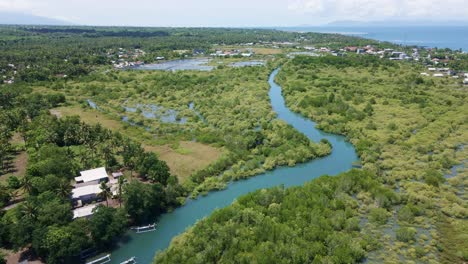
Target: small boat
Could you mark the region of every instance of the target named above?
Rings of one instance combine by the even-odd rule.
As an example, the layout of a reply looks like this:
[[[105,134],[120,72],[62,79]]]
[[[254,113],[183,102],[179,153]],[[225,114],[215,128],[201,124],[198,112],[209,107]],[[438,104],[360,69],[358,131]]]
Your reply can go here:
[[[110,254],[106,255],[102,257],[89,262],[86,262],[86,264],[100,264],[107,263],[111,261]]]
[[[154,223],[146,226],[136,227],[131,228],[131,229],[136,231],[136,233],[142,233],[154,231],[156,230],[156,224]]]
[[[131,257],[131,258],[127,260],[120,263],[121,264],[134,264],[138,263],[136,261],[136,257]]]

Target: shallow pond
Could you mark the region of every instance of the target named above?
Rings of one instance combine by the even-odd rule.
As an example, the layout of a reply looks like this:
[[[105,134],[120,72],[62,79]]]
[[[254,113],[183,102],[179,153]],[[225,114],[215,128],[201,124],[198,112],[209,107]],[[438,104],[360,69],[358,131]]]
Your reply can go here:
[[[214,69],[214,66],[206,65],[212,60],[207,58],[195,58],[191,59],[187,59],[175,60],[163,62],[152,64],[147,64],[135,67],[132,69],[139,70],[155,70],[170,71],[187,70],[210,71]]]
[[[235,62],[230,64],[229,66],[234,67],[242,67],[259,66],[264,66],[266,64],[265,61],[242,61],[238,62]]]
[[[163,107],[151,104],[146,105],[142,104],[139,104],[134,107],[130,107],[124,106],[124,109],[128,112],[135,113],[140,110],[142,115],[146,118],[151,119],[157,119],[164,123],[181,124],[187,124],[187,117],[178,117],[178,111],[171,109],[167,109]],[[128,121],[129,117],[125,116],[121,119],[124,121]]]

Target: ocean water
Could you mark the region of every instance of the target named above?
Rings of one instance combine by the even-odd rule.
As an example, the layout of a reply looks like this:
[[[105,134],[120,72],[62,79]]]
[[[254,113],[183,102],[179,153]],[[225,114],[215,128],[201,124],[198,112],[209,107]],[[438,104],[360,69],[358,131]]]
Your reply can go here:
[[[331,26],[325,27],[301,27],[277,28],[281,30],[305,32],[336,33],[347,35],[358,36],[366,38],[406,45],[414,45],[426,47],[448,48],[456,50],[461,49],[464,51],[468,52],[468,26],[403,26],[393,27],[351,26],[347,27]]]

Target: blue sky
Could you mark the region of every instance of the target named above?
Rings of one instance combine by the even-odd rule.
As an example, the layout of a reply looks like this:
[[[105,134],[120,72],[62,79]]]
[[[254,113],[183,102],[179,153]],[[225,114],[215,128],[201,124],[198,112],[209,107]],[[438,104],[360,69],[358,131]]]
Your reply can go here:
[[[322,0],[239,0],[235,1],[215,0],[99,0],[0,0],[0,11],[19,12],[60,19],[78,24],[93,25],[122,25],[145,26],[234,26],[238,27],[249,26],[277,26],[316,25],[338,20],[361,20],[366,21],[392,19],[415,20],[421,19],[428,20],[468,20],[468,0]]]

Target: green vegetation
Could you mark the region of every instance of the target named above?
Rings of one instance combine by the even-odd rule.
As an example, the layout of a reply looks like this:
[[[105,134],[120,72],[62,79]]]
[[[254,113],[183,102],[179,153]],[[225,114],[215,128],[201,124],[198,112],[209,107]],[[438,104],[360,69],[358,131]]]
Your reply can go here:
[[[452,167],[467,161],[468,127],[465,86],[455,79],[422,77],[423,66],[416,63],[396,62],[367,55],[343,57],[299,57],[289,60],[282,53],[301,50],[284,42],[338,48],[371,44],[387,48],[390,44],[331,34],[297,33],[255,29],[205,29],[54,27],[2,26],[0,30],[0,71],[12,84],[0,83],[0,209],[0,247],[12,250],[28,247],[46,263],[70,263],[77,260],[80,252],[87,249],[106,250],[116,242],[129,226],[152,222],[161,214],[183,204],[186,197],[204,194],[211,190],[225,188],[227,181],[243,179],[283,165],[289,166],[331,153],[326,141],[314,143],[283,122],[276,119],[269,101],[267,79],[272,69],[283,65],[277,80],[282,86],[287,105],[292,109],[316,121],[320,129],[345,135],[358,150],[363,170],[353,170],[336,177],[322,177],[301,187],[261,190],[240,198],[231,206],[217,211],[174,240],[170,248],[156,257],[156,263],[238,263],[352,263],[367,259],[373,262],[395,262],[456,263],[468,260],[466,232],[468,212],[466,192],[467,175],[465,169],[458,169],[457,175],[444,177]],[[139,52],[135,59],[151,64],[160,56],[170,59],[201,56],[217,49],[242,49],[247,47],[255,52],[255,58],[267,61],[266,67],[230,68],[229,63],[243,60],[240,56],[210,61],[217,69],[207,72],[118,71],[111,68],[112,62],[133,55],[119,51]],[[99,204],[92,218],[72,220],[71,184],[78,171],[105,165],[109,170],[124,169],[127,179],[119,181],[119,195],[112,197],[108,186],[102,185],[101,201],[119,200],[113,208]],[[467,57],[447,50],[435,50],[431,56],[442,59],[450,58],[449,66],[457,70],[467,70]],[[24,173],[9,175],[12,160],[23,155]],[[175,121],[164,121],[163,115],[171,115]],[[97,109],[91,108],[88,99],[97,104]]]
[[[182,58],[186,55],[191,55],[193,50],[202,51],[208,55],[212,50],[214,44],[232,45],[248,43],[277,42],[299,42],[339,46],[346,44],[369,44],[368,40],[334,34],[298,33],[262,29],[248,30],[244,29],[184,28],[128,28],[106,27],[90,27],[2,26],[0,30],[0,68],[6,70],[2,75],[12,75],[14,69],[7,64],[13,64],[18,72],[15,77],[15,81],[51,81],[63,79],[63,74],[72,77],[85,75],[102,66],[109,65],[111,61],[120,59],[117,54],[109,54],[109,50],[128,49],[144,49],[147,53],[138,59],[145,62],[153,62],[157,56],[162,56],[168,59],[177,58]],[[370,42],[379,45],[376,41]]]
[[[454,165],[462,163],[467,159],[466,149],[462,147],[468,141],[467,126],[466,89],[453,79],[420,78],[422,67],[414,64],[394,62],[366,56],[345,58],[326,57],[298,57],[285,63],[277,78],[283,89],[287,106],[318,122],[320,129],[346,135],[355,146],[361,158],[363,170],[346,173],[335,178],[323,177],[301,187],[286,190],[276,189],[259,191],[241,198],[230,207],[217,211],[174,240],[169,248],[156,256],[155,263],[187,262],[192,263],[230,263],[234,260],[263,263],[353,263],[366,258],[373,262],[392,262],[459,263],[466,260],[466,221],[468,211],[464,189],[468,175],[462,171],[448,180],[442,176]],[[343,189],[340,185],[350,186]]]
[[[2,115],[11,117],[4,127],[8,131],[19,131],[25,142],[25,147],[30,157],[26,174],[21,180],[10,177],[7,186],[1,185],[2,208],[19,192],[25,200],[6,212],[2,210],[0,241],[2,246],[16,250],[30,246],[34,252],[48,263],[59,263],[77,261],[81,251],[88,248],[105,249],[114,243],[126,230],[129,223],[138,224],[153,219],[170,208],[178,207],[187,193],[178,183],[177,178],[170,175],[167,165],[153,154],[145,152],[141,146],[118,133],[114,133],[98,125],[83,124],[78,117],[70,117],[59,119],[49,114],[48,109],[65,103],[65,98],[59,94],[41,95],[37,93],[31,93],[31,89],[4,89],[0,95],[3,101],[8,100],[9,104],[2,105]],[[97,207],[91,220],[72,220],[71,184],[78,171],[106,165],[111,170],[124,167],[128,170],[135,170],[143,180],[148,180],[150,184],[143,184],[148,190],[139,187],[138,192],[146,195],[136,203],[132,202],[132,187],[139,182],[133,179],[131,183],[120,186],[125,206],[117,209],[105,207],[101,205]],[[106,201],[113,196],[106,184],[101,183],[101,198]],[[146,205],[155,201],[159,202],[157,209]],[[141,218],[140,211],[145,211],[146,217]]]
[[[123,233],[128,224],[139,224],[154,220],[158,215],[182,204],[189,193],[195,196],[212,189],[223,188],[226,181],[248,177],[281,165],[290,165],[330,153],[330,147],[326,143],[315,144],[282,122],[275,120],[268,99],[265,81],[272,67],[245,69],[221,68],[213,72],[193,72],[183,73],[115,71],[111,69],[111,62],[127,56],[146,62],[154,62],[157,55],[170,59],[212,52],[214,44],[237,46],[252,42],[260,56],[281,53],[281,49],[272,47],[273,42],[325,43],[336,46],[340,42],[359,42],[363,40],[338,35],[289,33],[271,30],[217,29],[171,29],[1,26],[0,31],[0,68],[5,82],[0,83],[0,161],[1,165],[0,206],[7,209],[0,213],[0,247],[19,251],[26,246],[47,263],[75,262],[81,251],[90,248],[102,250],[113,244]],[[102,183],[100,197],[108,206],[110,198],[117,198],[122,207],[110,208],[101,205],[97,207],[91,220],[82,219],[72,220],[71,184],[78,171],[104,165],[110,170],[125,169],[129,183],[119,182],[119,196],[112,197],[110,189]],[[175,120],[188,119],[186,124],[165,123],[160,120],[144,118],[140,115],[153,105],[179,111]],[[22,164],[25,170],[19,177],[8,175],[7,165],[19,150],[29,155],[29,162]],[[96,102],[99,109],[90,109],[87,100]],[[124,111],[123,106],[139,108],[133,113]],[[192,101],[195,105],[195,110],[186,109]],[[125,115],[129,122],[121,122]]]
[[[388,194],[388,200],[394,200],[392,193],[380,185],[369,172],[354,170],[336,177],[322,177],[301,187],[296,187],[285,189],[278,187],[267,190],[260,190],[242,197],[229,207],[216,211],[208,218],[201,221],[188,231],[174,240],[168,250],[156,256],[155,263],[354,263],[364,259],[367,251],[377,246],[375,239],[361,230],[360,221],[361,215],[357,209],[376,204],[381,207],[381,193]]]
[[[178,72],[174,73],[162,72],[146,72],[138,71],[107,74],[96,74],[81,78],[80,82],[68,82],[64,89],[69,96],[79,102],[91,97],[102,112],[115,119],[128,118],[128,122],[136,125],[123,132],[135,138],[138,134],[146,136],[145,145],[176,144],[180,141],[186,141],[194,139],[198,142],[215,146],[224,149],[224,155],[211,165],[195,173],[184,181],[184,186],[195,195],[212,189],[223,188],[225,182],[245,178],[282,165],[293,166],[297,163],[328,154],[330,150],[329,145],[325,143],[315,144],[283,122],[276,120],[270,105],[266,80],[270,72],[270,68],[256,67],[255,68],[225,69],[208,72]],[[186,124],[165,123],[158,119],[145,117],[141,112],[150,110],[155,106],[178,111],[179,115],[188,119]],[[133,112],[125,112],[122,106],[138,109]],[[90,92],[87,86],[81,84],[92,83],[95,88]],[[190,103],[195,104],[195,112],[187,107]]]
[[[423,260],[455,263],[463,260],[462,256],[468,247],[467,243],[460,240],[467,232],[462,232],[455,235],[451,229],[460,231],[468,214],[466,199],[462,191],[468,175],[459,171],[457,176],[447,179],[443,176],[453,165],[465,162],[467,158],[467,150],[463,147],[468,141],[467,126],[466,89],[455,79],[420,78],[419,73],[425,70],[418,65],[385,61],[374,58],[343,58],[323,57],[321,58],[296,58],[283,67],[277,80],[283,85],[287,104],[293,109],[317,121],[320,128],[329,131],[346,135],[355,146],[362,160],[363,168],[376,174],[386,186],[392,187],[402,196],[404,207],[389,208],[394,212],[390,220],[395,226],[390,229],[382,226],[380,233],[390,235],[384,240],[384,249],[370,256],[376,259],[389,259],[402,257],[408,260],[414,260],[413,248],[419,246],[425,249]],[[384,214],[375,211],[370,213],[378,223],[384,224]],[[400,244],[394,240],[394,236],[405,244]]]

